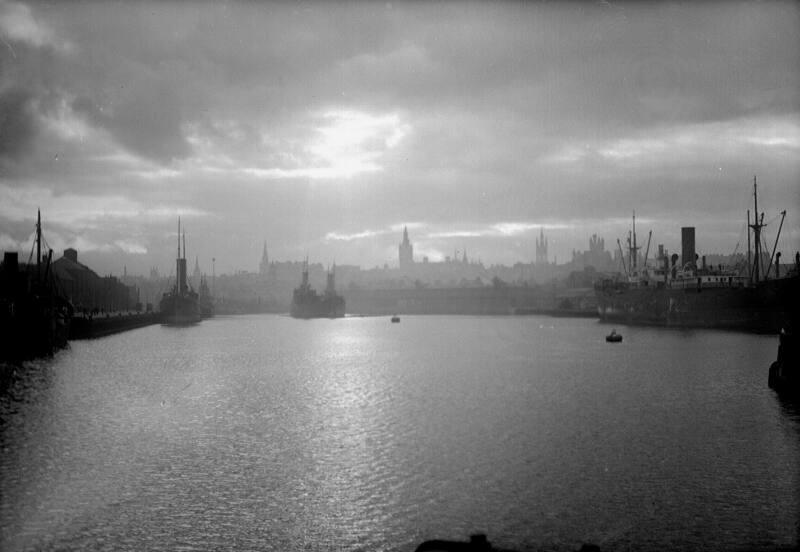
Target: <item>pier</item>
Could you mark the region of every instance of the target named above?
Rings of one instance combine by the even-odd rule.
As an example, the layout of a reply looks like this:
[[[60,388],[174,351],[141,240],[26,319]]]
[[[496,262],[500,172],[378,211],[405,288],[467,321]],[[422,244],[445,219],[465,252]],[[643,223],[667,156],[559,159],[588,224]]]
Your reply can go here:
[[[70,325],[69,340],[91,339],[98,338],[154,324],[160,323],[162,319],[161,313],[152,312],[142,313],[131,313],[118,312],[96,315],[81,315],[73,317]]]

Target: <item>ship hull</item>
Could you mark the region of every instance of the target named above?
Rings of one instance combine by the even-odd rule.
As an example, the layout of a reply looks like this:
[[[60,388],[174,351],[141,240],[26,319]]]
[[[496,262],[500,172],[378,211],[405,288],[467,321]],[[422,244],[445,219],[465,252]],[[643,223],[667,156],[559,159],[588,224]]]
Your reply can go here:
[[[664,286],[627,288],[610,286],[596,290],[598,301],[598,315],[603,321],[640,325],[652,325],[678,327],[732,329],[764,333],[777,333],[784,327],[796,323],[793,319],[797,310],[800,279],[796,277],[767,281],[753,287],[703,287],[689,286],[678,288]]]
[[[318,299],[317,301],[297,302],[293,302],[290,309],[290,315],[295,318],[309,319],[314,318],[340,318],[345,316],[345,300],[338,296],[336,298],[326,299]]]
[[[201,314],[197,299],[191,296],[171,295],[166,297],[161,301],[160,308],[162,315],[162,324],[169,325],[182,326],[196,324],[201,321]]]

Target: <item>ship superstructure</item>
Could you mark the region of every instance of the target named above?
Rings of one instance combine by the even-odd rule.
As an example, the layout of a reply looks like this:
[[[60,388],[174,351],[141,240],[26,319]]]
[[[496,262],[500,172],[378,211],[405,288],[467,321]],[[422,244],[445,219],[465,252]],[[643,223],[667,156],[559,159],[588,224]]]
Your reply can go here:
[[[339,318],[345,315],[345,299],[335,292],[335,264],[327,274],[327,285],[325,291],[319,295],[316,290],[312,288],[309,282],[308,265],[307,258],[303,263],[301,283],[293,292],[290,315],[296,318]]]

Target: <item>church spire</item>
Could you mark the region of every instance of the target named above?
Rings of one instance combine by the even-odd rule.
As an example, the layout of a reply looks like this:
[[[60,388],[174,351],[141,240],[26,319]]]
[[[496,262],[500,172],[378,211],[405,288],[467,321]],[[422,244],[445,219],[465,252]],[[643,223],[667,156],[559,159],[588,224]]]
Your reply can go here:
[[[268,271],[269,267],[269,263],[267,245],[265,240],[263,246],[262,257],[259,266],[259,273],[262,275],[266,275]]]

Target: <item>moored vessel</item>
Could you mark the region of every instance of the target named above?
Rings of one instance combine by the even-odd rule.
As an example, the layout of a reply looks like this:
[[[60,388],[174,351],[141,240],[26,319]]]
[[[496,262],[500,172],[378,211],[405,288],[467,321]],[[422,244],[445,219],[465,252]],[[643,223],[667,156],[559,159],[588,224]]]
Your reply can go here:
[[[180,218],[178,224],[178,256],[176,260],[176,283],[170,292],[164,293],[159,305],[163,324],[172,325],[188,325],[200,322],[201,314],[198,295],[189,285],[187,279],[187,265],[185,255],[185,233],[183,237],[183,256],[181,252],[181,242]]]
[[[295,318],[339,318],[345,316],[345,299],[335,292],[335,266],[328,272],[326,289],[322,294],[318,294],[309,284],[308,269],[308,262],[306,258],[303,265],[301,284],[294,290],[290,310],[290,315]]]
[[[73,310],[73,306],[62,291],[57,277],[52,269],[53,250],[49,248],[46,256],[42,256],[43,240],[40,211],[37,215],[35,247],[35,263],[31,258],[26,265],[19,265],[16,252],[5,252],[0,271],[0,334],[2,341],[0,348],[0,360],[16,362],[49,355],[61,348],[66,347]]]
[[[595,283],[599,316],[603,321],[682,327],[699,327],[741,330],[775,334],[782,328],[792,324],[800,303],[800,260],[796,259],[794,268],[784,275],[780,275],[780,253],[775,254],[785,211],[782,212],[781,222],[771,254],[761,248],[763,221],[763,213],[759,218],[757,200],[757,185],[754,179],[755,218],[751,223],[748,210],[748,253],[746,262],[736,267],[711,267],[706,265],[704,257],[698,265],[693,227],[682,228],[682,249],[680,258],[676,253],[670,256],[660,250],[655,267],[647,266],[647,252],[642,267],[638,266],[634,215],[633,237],[628,240],[628,265],[622,255],[624,276]],[[750,247],[750,231],[755,245],[752,257]]]

